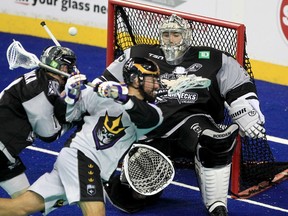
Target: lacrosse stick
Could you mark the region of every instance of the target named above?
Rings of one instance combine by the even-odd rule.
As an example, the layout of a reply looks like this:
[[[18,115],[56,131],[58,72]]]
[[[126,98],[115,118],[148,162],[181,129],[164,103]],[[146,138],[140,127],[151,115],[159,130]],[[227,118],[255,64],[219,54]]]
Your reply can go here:
[[[183,92],[189,89],[199,89],[208,88],[211,84],[211,80],[210,80],[206,78],[202,78],[201,76],[197,76],[193,74],[191,75],[185,76],[181,76],[174,80],[172,80],[162,79],[162,82],[167,86],[168,90],[168,94],[173,94]]]
[[[27,69],[33,69],[39,67],[44,68],[56,74],[61,75],[65,77],[70,77],[70,74],[64,72],[54,68],[42,63],[37,57],[37,56],[25,50],[21,43],[18,41],[13,40],[13,41],[8,48],[6,53],[9,66],[9,69],[12,70],[16,68],[21,67]],[[94,88],[95,86],[92,82],[88,82],[84,84],[86,84]]]
[[[12,70],[16,68],[21,67],[27,69],[33,69],[39,67],[45,68],[46,69],[57,74],[67,77],[71,76],[70,75],[57,69],[51,67],[42,63],[37,57],[37,56],[25,50],[21,43],[18,41],[13,40],[13,41],[8,48],[6,53],[9,66],[9,69]]]
[[[133,144],[132,148],[129,151],[124,158],[122,170],[122,179],[127,180],[130,186],[138,193],[142,195],[148,196],[153,195],[159,192],[168,186],[172,181],[175,175],[175,171],[171,161],[162,153],[158,150],[150,146],[141,144]]]
[[[55,37],[50,30],[44,21],[43,21],[40,23],[41,25],[45,30],[50,37],[52,39],[56,46],[61,46],[57,39]]]

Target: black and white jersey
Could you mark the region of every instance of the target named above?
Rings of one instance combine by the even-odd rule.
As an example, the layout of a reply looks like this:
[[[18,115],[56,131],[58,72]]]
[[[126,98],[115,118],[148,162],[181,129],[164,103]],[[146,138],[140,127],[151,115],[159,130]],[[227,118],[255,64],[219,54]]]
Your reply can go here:
[[[60,99],[59,95],[63,88],[56,79],[50,76],[44,71],[41,69],[37,69],[23,75],[15,80],[0,93],[0,140],[5,146],[12,156],[16,156],[26,147],[32,144],[36,135],[45,141],[50,142],[55,140],[58,134],[61,129],[61,125],[55,115],[54,111],[57,110],[56,115],[65,117],[66,106]],[[54,109],[56,105],[58,109]]]
[[[200,113],[203,114],[211,115],[218,124],[224,119],[224,100],[229,104],[241,96],[251,92],[257,93],[255,87],[249,75],[243,67],[232,57],[227,53],[208,47],[191,47],[185,54],[183,62],[178,65],[169,65],[166,61],[160,46],[156,45],[137,45],[128,49],[106,69],[101,79],[118,80],[123,82],[122,71],[124,63],[131,57],[144,57],[152,59],[159,65],[161,73],[161,79],[174,79],[175,75],[183,71],[188,74],[194,74],[211,80],[211,84],[208,88],[202,89],[189,89],[182,93],[162,95],[156,103],[162,109],[165,119],[170,119],[174,125],[181,121],[187,116]]]

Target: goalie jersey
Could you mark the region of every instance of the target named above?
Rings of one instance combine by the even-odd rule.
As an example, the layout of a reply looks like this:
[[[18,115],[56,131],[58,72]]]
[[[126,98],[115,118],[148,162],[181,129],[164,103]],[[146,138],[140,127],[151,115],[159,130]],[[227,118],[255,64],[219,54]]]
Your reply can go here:
[[[255,86],[246,70],[231,56],[227,53],[208,47],[191,47],[185,54],[183,62],[178,65],[171,65],[166,62],[164,55],[159,45],[137,45],[125,50],[123,55],[117,59],[105,70],[101,79],[116,80],[124,81],[121,73],[121,69],[125,61],[131,57],[147,57],[154,61],[159,65],[161,73],[161,79],[171,80],[176,79],[179,74],[183,74],[188,75],[192,74],[206,78],[211,79],[211,84],[208,88],[202,89],[188,89],[184,92],[173,94],[159,94],[157,105],[162,109],[167,129],[167,124],[175,125],[191,114],[206,114],[212,116],[216,123],[221,123],[224,118],[224,100],[229,104],[241,96],[251,92],[256,92]],[[165,88],[158,91],[161,93],[165,92]]]
[[[96,93],[92,87],[87,86],[86,88],[81,91],[81,98],[73,105],[67,105],[67,109],[66,120],[70,122],[81,120],[83,115],[83,123],[71,140],[70,140],[65,144],[71,148],[76,148],[82,152],[96,163],[101,171],[101,178],[107,182],[116,169],[121,158],[132,145],[136,141],[144,135],[154,129],[161,123],[163,119],[161,110],[154,105],[138,99],[132,95],[127,103],[123,105],[110,98],[102,98]]]
[[[42,139],[43,141],[50,142],[54,141],[58,136],[61,129],[61,125],[55,115],[58,117],[63,116],[65,117],[65,112],[66,106],[59,97],[60,93],[63,89],[57,80],[49,75],[41,69],[34,70],[21,76],[15,80],[2,91],[0,95],[0,140],[5,146],[12,156],[16,156],[26,147],[32,144],[36,135]],[[60,111],[58,116],[56,110]]]

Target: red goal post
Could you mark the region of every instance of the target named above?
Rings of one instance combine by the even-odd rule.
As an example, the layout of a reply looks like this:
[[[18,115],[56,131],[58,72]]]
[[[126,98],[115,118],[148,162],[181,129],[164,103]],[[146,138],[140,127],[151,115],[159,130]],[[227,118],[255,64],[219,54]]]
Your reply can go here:
[[[172,10],[126,0],[108,0],[108,27],[107,46],[106,63],[108,65],[116,58],[122,54],[124,50],[131,46],[138,44],[159,44],[158,35],[158,26],[161,21],[174,13],[189,21],[192,28],[192,46],[206,46],[215,48],[229,53],[236,58],[239,63],[245,68],[253,80],[254,80],[250,62],[246,50],[246,29],[244,24],[226,21]],[[266,139],[262,139],[252,140],[246,137],[241,139],[239,135],[236,149],[233,157],[231,177],[231,185],[230,189],[232,197],[237,198],[245,198],[250,197],[271,186],[271,183],[277,173],[282,171],[275,169],[275,163],[274,158]],[[232,123],[230,118],[226,113],[225,121],[222,123],[226,125]],[[266,186],[262,187],[264,181]]]

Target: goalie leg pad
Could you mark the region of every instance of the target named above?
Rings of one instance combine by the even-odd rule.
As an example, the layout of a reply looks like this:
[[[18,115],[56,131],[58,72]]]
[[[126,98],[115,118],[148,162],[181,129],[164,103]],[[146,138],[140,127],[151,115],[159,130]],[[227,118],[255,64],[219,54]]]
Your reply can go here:
[[[231,163],[232,157],[236,143],[236,137],[240,128],[236,124],[232,124],[232,125],[222,132],[218,132],[208,129],[205,130],[201,133],[197,147],[196,155],[198,159],[204,167],[211,168],[224,165],[227,165]]]
[[[202,197],[202,199],[207,209],[210,213],[214,210],[219,206],[223,206],[227,209],[227,198],[229,185],[231,162],[231,160],[236,142],[236,137],[238,133],[238,127],[236,124],[232,124],[232,125],[222,132],[216,132],[209,129],[204,130],[199,138],[199,143],[197,149],[195,160],[195,168]]]
[[[230,173],[231,164],[225,165],[221,167],[213,168],[207,168],[202,165],[196,157],[195,162],[195,168],[198,180],[198,182],[203,202],[209,212],[212,212],[215,208],[219,206],[223,206],[227,207],[227,198],[229,185]]]

